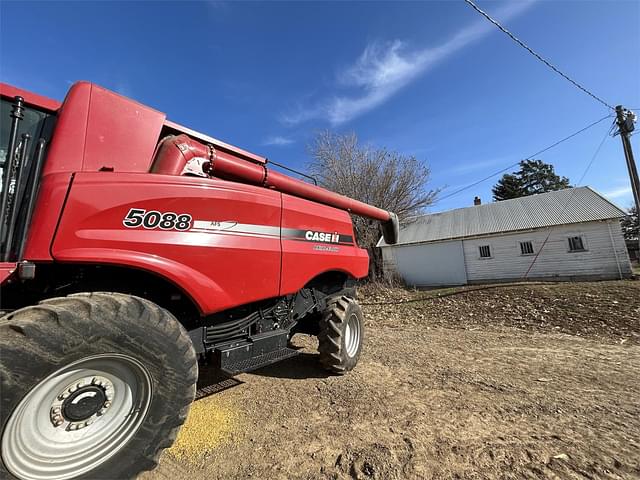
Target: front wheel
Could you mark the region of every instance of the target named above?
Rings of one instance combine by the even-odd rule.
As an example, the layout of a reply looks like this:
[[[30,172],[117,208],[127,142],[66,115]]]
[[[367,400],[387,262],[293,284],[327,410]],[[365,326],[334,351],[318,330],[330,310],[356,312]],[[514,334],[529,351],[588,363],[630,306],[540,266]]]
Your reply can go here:
[[[0,423],[2,427],[0,477],[24,480],[81,479],[128,479],[156,466],[161,451],[172,444],[193,400],[197,375],[197,363],[192,344],[186,332],[169,312],[143,299],[126,295],[101,293],[76,295],[48,300],[38,305],[22,309],[0,318],[0,374],[2,378],[2,395],[0,407]]]
[[[364,321],[361,308],[355,300],[346,296],[342,296],[330,302],[328,308],[320,322],[319,345],[320,361],[325,368],[334,373],[343,374],[353,369],[357,363],[362,350],[364,338]]]

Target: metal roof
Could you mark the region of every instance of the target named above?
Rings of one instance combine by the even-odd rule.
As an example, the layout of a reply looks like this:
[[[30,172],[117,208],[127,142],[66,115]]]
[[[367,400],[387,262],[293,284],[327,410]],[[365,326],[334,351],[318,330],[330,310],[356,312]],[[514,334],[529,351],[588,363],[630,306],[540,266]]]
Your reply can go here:
[[[524,197],[421,216],[409,223],[401,226],[397,245],[428,242],[532,229],[550,226],[619,218],[625,215],[623,211],[589,187],[577,187]],[[388,246],[381,238],[377,246]]]

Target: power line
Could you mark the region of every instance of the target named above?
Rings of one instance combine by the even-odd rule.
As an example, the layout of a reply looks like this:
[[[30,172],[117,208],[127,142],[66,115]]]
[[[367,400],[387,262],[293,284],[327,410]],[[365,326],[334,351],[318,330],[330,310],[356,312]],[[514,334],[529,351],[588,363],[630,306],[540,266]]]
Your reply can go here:
[[[584,171],[575,187],[571,189],[569,197],[562,207],[562,208],[558,217],[561,218],[573,198],[577,187],[581,185],[588,172],[596,159],[606,140],[611,134],[616,124],[615,123],[608,129]],[[527,270],[523,277],[526,280],[530,272],[548,241],[552,233],[551,226],[549,226],[547,236],[538,250]]]
[[[577,183],[578,186],[581,185],[588,172],[596,159],[600,151],[606,140],[611,134],[615,126],[615,122],[609,129],[600,143],[590,161]]]
[[[459,189],[449,194],[443,196],[437,199],[432,205],[442,201],[446,199],[456,195],[464,191],[476,186],[481,183],[510,169],[515,167],[515,166],[519,165],[520,161],[512,164],[477,181],[473,183]]]
[[[609,104],[602,99],[591,92],[564,73],[528,46],[488,14],[481,9],[471,0],[463,0],[469,5],[514,41],[540,61],[576,87],[600,103],[614,111],[614,107]]]
[[[481,183],[509,170],[520,164],[520,162],[532,159],[537,156],[576,136],[600,123],[605,120],[612,117],[612,115],[607,115],[562,139],[527,157],[485,177],[461,188],[451,193],[438,198],[434,204],[451,197],[476,186]]]

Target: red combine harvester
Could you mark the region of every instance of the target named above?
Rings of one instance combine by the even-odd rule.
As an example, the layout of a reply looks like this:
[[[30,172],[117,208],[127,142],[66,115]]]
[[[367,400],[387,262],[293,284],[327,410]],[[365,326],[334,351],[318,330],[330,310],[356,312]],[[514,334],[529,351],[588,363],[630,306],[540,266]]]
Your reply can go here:
[[[368,273],[368,255],[355,242],[350,213],[380,220],[387,243],[396,243],[399,222],[393,213],[350,199],[270,169],[268,160],[168,121],[162,113],[89,83],[77,82],[61,103],[0,83],[0,163],[2,167],[0,257],[0,358],[1,394],[0,405],[1,449],[0,477],[26,480],[131,478],[156,466],[160,452],[173,442],[194,397],[200,359],[233,376],[295,355],[287,342],[296,331],[319,336],[320,363],[338,375],[353,369],[359,357],[364,333],[361,309],[354,299],[354,282]]]

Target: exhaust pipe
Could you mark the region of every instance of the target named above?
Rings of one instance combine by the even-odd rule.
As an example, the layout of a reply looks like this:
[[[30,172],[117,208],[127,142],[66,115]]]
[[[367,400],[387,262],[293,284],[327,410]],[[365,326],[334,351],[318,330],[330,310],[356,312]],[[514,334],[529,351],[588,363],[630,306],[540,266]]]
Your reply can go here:
[[[398,239],[399,225],[397,216],[393,213],[296,179],[273,170],[268,169],[267,163],[258,163],[240,158],[221,150],[217,150],[211,145],[205,145],[181,133],[181,135],[164,138],[160,145],[150,173],[173,175],[182,175],[187,163],[196,158],[205,160],[202,169],[207,176],[215,176],[221,179],[270,188],[285,193],[310,200],[347,211],[353,214],[377,220],[383,222],[382,229],[386,244],[396,244]]]

